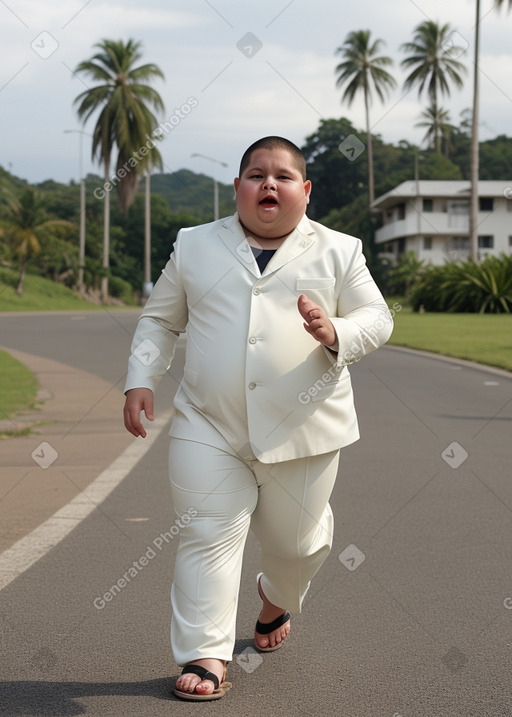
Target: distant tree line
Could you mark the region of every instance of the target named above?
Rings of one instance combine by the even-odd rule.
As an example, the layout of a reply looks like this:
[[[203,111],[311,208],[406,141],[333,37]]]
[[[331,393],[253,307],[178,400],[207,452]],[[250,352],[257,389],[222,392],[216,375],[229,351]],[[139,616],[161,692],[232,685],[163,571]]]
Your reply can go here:
[[[75,68],[77,74],[87,76],[88,88],[75,99],[78,116],[85,124],[93,118],[91,155],[103,166],[104,179],[91,175],[85,179],[85,204],[80,208],[81,189],[75,184],[65,185],[50,181],[31,186],[0,168],[0,264],[19,271],[18,293],[22,293],[25,271],[36,272],[108,302],[110,296],[124,298],[154,280],[171,251],[178,229],[212,219],[212,179],[184,170],[172,174],[151,174],[163,164],[157,145],[164,135],[158,119],[164,112],[163,100],[150,83],[164,77],[160,69],[152,63],[138,64],[142,54],[141,42],[103,39],[95,45],[95,53]],[[336,87],[342,91],[341,104],[349,107],[359,95],[363,99],[366,119],[364,132],[344,118],[322,120],[316,131],[306,138],[303,148],[314,189],[308,215],[336,229],[362,237],[370,266],[379,281],[385,282],[387,268],[380,262],[374,243],[377,220],[371,209],[373,198],[419,172],[420,179],[469,179],[472,184],[471,235],[474,231],[475,180],[482,179],[509,180],[512,163],[512,140],[504,135],[483,143],[478,142],[478,71],[474,73],[474,106],[462,113],[458,127],[441,104],[441,99],[463,85],[467,70],[460,35],[448,24],[427,20],[416,26],[411,40],[399,47],[404,54],[401,64],[407,73],[403,91],[417,89],[419,97],[428,100],[417,120],[425,130],[424,149],[405,141],[390,145],[371,131],[370,110],[375,94],[381,102],[396,85],[392,59],[383,54],[384,41],[372,38],[369,30],[350,31],[336,52],[341,62],[335,67]],[[234,212],[233,187],[219,185],[221,214]],[[476,19],[474,68],[479,69],[480,0],[475,0]],[[495,8],[512,7],[512,0],[496,0]],[[85,257],[76,250],[85,238]],[[190,98],[188,112],[194,105],[194,98]]]
[[[31,186],[0,168],[0,263],[18,269],[25,249],[13,233],[19,219],[13,213],[12,198],[17,198],[18,206],[24,192],[35,195],[25,207],[28,215],[20,221],[35,230],[39,246],[27,244],[28,270],[75,288],[78,268],[79,186],[73,182],[68,185],[49,180]],[[351,161],[338,149],[344,138],[353,135],[364,139],[364,133],[345,118],[322,120],[316,132],[307,137],[303,147],[313,188],[307,216],[333,228],[362,238],[372,271],[384,286],[386,269],[379,260],[373,240],[379,219],[368,210],[367,166],[363,159]],[[161,268],[171,252],[179,228],[213,220],[212,179],[185,169],[172,174],[157,174],[152,176],[151,210],[151,235],[152,281],[157,279]],[[403,181],[413,179],[416,156],[420,152],[419,171],[420,179],[469,179],[469,135],[464,120],[453,132],[449,157],[437,154],[432,149],[423,151],[405,140],[395,144],[385,143],[379,135],[373,135],[376,196],[384,193]],[[118,298],[129,290],[140,293],[143,280],[143,264],[145,204],[144,180],[135,195],[129,213],[125,217],[116,194],[111,199],[110,236],[110,271],[112,296]],[[99,296],[103,266],[103,202],[94,196],[94,191],[104,183],[101,177],[90,174],[86,179],[86,226],[85,285]],[[512,163],[512,138],[500,136],[480,145],[480,175],[482,179],[509,180]],[[219,184],[221,216],[235,212],[232,185]],[[61,221],[66,223],[50,225],[45,222]],[[35,202],[37,211],[30,209]]]

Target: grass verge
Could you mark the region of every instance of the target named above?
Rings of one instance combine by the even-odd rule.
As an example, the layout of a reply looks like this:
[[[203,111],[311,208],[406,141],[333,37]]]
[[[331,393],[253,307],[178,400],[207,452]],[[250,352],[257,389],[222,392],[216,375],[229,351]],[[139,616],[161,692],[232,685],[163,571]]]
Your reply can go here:
[[[0,419],[4,420],[22,411],[34,408],[36,404],[36,397],[38,389],[38,384],[35,375],[23,364],[15,359],[5,351],[0,350],[0,373],[2,380],[0,383]]]
[[[105,308],[104,306],[84,299],[78,296],[70,289],[58,283],[37,275],[27,274],[25,279],[23,296],[19,296],[16,292],[19,277],[16,271],[3,267],[0,271],[0,312],[47,311],[70,310],[86,310],[97,311]],[[108,311],[121,309],[125,307],[108,305]],[[137,308],[132,305],[125,308]]]
[[[413,313],[410,307],[405,306],[395,314],[395,329],[388,344],[423,350],[485,364],[512,371],[512,314],[483,314]]]

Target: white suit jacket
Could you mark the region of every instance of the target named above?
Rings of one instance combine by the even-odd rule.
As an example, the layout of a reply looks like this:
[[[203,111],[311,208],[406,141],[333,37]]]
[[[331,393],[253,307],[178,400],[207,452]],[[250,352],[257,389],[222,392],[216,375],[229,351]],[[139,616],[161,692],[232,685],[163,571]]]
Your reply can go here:
[[[360,240],[328,229],[304,216],[296,229],[279,248],[261,274],[236,214],[220,221],[180,231],[170,258],[143,311],[134,336],[125,391],[139,386],[155,390],[158,381],[170,366],[178,334],[187,331],[184,376],[175,398],[176,413],[169,435],[212,444],[219,432],[235,453],[252,455],[267,464],[333,451],[358,439],[359,435],[348,366],[385,343],[391,334],[393,322],[385,301],[367,269]],[[322,306],[335,326],[339,344],[337,357],[306,332],[296,304],[301,293]]]

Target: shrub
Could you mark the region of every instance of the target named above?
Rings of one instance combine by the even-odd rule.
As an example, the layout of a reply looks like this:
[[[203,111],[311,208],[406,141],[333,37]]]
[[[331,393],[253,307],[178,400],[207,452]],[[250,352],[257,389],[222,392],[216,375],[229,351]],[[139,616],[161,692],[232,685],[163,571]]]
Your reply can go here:
[[[424,260],[418,260],[414,251],[410,251],[400,255],[396,264],[389,264],[386,275],[387,291],[394,295],[408,297],[411,291],[425,273]]]
[[[410,299],[414,310],[418,311],[422,306],[426,311],[437,311],[465,313],[510,313],[512,309],[512,256],[501,255],[500,258],[489,256],[479,265],[471,261],[446,264],[442,266],[429,267],[412,291]]]
[[[116,276],[109,276],[109,293],[111,297],[118,299],[125,304],[132,305],[136,304],[136,300],[134,294],[132,286],[128,282],[121,278]]]

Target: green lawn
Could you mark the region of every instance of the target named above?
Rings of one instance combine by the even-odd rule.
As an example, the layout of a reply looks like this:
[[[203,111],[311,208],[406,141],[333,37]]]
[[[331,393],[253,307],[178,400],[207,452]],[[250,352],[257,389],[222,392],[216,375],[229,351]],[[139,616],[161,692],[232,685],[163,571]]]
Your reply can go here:
[[[405,307],[395,314],[395,328],[389,343],[393,345],[409,347],[469,360],[490,365],[512,371],[512,314],[479,314],[413,313],[410,308]]]
[[[1,377],[0,386],[0,420],[4,420],[22,410],[32,408],[35,404],[38,387],[36,378],[31,371],[5,351],[0,350],[0,373]]]
[[[82,310],[99,310],[105,307],[90,301],[85,300],[79,297],[71,290],[63,285],[37,275],[27,274],[25,280],[23,296],[19,296],[16,292],[19,277],[18,273],[10,269],[0,267],[0,312],[29,311]],[[109,311],[123,309],[123,307],[109,305]],[[134,306],[127,306],[126,308],[134,309]]]
[[[10,269],[0,268],[0,312],[23,311],[90,309],[94,310],[98,308],[94,303],[86,301],[78,297],[69,289],[63,285],[35,275],[27,274],[24,287],[24,294],[20,297],[16,292],[18,274]]]

